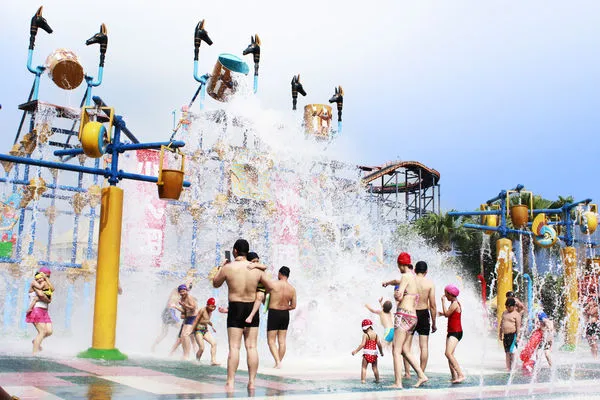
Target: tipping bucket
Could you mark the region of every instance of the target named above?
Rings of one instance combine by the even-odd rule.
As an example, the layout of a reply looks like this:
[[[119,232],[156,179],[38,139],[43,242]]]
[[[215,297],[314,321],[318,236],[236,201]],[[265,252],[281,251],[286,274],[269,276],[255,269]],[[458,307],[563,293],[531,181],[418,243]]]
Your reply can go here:
[[[304,118],[305,132],[323,139],[328,139],[330,135],[332,115],[332,107],[324,104],[309,104],[304,107]]]
[[[217,62],[214,67],[210,78],[207,83],[207,93],[214,99],[223,102],[228,101],[229,97],[237,91],[236,85],[232,77],[232,73],[241,73],[245,75],[249,73],[249,67],[243,60],[236,56],[231,54],[223,53],[218,58]]]
[[[82,82],[84,78],[84,73],[83,68],[79,62],[77,55],[72,51],[65,49],[58,49],[49,55],[46,61],[46,65],[49,71],[49,75],[56,85],[61,88],[67,90],[72,90],[78,87]]]
[[[527,223],[529,220],[529,210],[527,206],[522,204],[518,204],[520,205],[515,205],[510,208],[510,215],[512,223],[515,228],[521,228],[527,225]]]
[[[181,194],[183,188],[184,174],[184,160],[185,156],[176,150],[174,152],[181,155],[181,169],[177,170],[173,169],[163,169],[164,155],[166,150],[172,151],[173,150],[165,146],[161,146],[161,149],[159,161],[159,169],[157,182],[158,194],[160,199],[165,199],[178,200]]]

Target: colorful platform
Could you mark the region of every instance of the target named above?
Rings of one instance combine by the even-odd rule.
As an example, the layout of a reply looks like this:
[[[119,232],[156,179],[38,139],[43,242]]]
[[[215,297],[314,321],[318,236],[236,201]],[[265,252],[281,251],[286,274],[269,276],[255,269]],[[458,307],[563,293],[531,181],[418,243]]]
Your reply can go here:
[[[511,385],[506,385],[510,378],[508,373],[490,370],[475,376],[471,375],[462,385],[450,385],[448,373],[429,372],[430,380],[423,388],[398,390],[385,387],[392,383],[391,371],[383,370],[382,383],[360,385],[358,364],[355,372],[317,369],[273,370],[273,374],[258,374],[256,391],[249,393],[246,387],[247,375],[245,371],[239,371],[235,392],[228,394],[224,392],[226,370],[222,367],[213,367],[194,363],[149,359],[109,362],[74,359],[57,359],[26,357],[0,356],[0,384],[6,391],[23,399],[206,399],[242,398],[311,399],[392,399],[396,398],[427,399],[519,398],[540,399],[569,398],[600,398],[600,363],[591,362],[559,365],[554,371],[543,367],[534,379],[518,371],[513,375]],[[405,380],[404,386],[408,387],[411,382]]]

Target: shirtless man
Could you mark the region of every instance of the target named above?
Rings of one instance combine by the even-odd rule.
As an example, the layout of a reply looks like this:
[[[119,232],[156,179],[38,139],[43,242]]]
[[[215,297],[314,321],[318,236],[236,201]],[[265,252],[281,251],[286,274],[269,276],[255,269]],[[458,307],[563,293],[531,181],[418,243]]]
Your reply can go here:
[[[206,307],[200,309],[193,325],[193,330],[196,341],[198,345],[198,350],[195,358],[200,361],[204,348],[204,341],[208,342],[211,346],[211,365],[218,365],[216,358],[217,345],[215,340],[212,336],[208,329],[209,325],[211,327],[212,331],[216,333],[216,331],[211,320],[212,313],[216,308],[215,299],[211,297],[207,300]]]
[[[288,281],[290,270],[288,267],[284,266],[279,269],[278,276],[278,281],[273,282],[273,287],[270,293],[270,297],[267,328],[267,338],[270,351],[275,361],[274,368],[280,368],[282,360],[286,351],[286,338],[289,321],[289,311],[296,309],[296,290]]]
[[[180,300],[178,304],[172,304],[171,307],[176,309],[183,313],[184,320],[180,335],[181,342],[183,349],[183,359],[186,360],[189,358],[190,348],[192,344],[191,334],[193,333],[194,323],[196,319],[198,305],[195,298],[189,294],[187,285],[179,285],[178,290]]]
[[[221,266],[213,279],[213,285],[216,289],[226,282],[228,289],[228,297],[229,303],[228,307],[227,324],[229,351],[227,363],[227,379],[225,389],[229,392],[234,391],[234,381],[239,362],[239,355],[242,337],[243,336],[247,355],[248,373],[249,377],[248,386],[249,391],[255,389],[255,382],[258,366],[257,340],[259,321],[259,313],[256,313],[253,319],[249,324],[244,321],[252,310],[256,296],[256,288],[261,281],[267,290],[272,289],[272,284],[262,270],[256,268],[252,269],[247,268],[250,264],[246,257],[249,251],[249,243],[243,239],[239,239],[234,243],[233,251],[234,261]]]
[[[161,314],[162,325],[160,333],[152,346],[152,352],[156,351],[156,346],[165,338],[168,332],[170,326],[177,326],[180,321],[178,314],[177,309],[171,307],[172,304],[176,304],[179,300],[179,294],[177,288],[174,288],[170,293],[164,309]],[[192,289],[192,282],[188,282],[187,285],[188,289]]]
[[[432,334],[437,331],[436,322],[437,311],[435,297],[435,287],[432,281],[426,278],[428,265],[423,261],[418,261],[415,266],[415,278],[418,294],[416,307],[417,319],[417,323],[412,333],[407,339],[409,347],[412,347],[412,340],[415,332],[419,335],[420,361],[420,368],[425,371],[428,360],[428,341],[430,330]],[[408,361],[404,358],[405,377],[410,377],[410,367]]]

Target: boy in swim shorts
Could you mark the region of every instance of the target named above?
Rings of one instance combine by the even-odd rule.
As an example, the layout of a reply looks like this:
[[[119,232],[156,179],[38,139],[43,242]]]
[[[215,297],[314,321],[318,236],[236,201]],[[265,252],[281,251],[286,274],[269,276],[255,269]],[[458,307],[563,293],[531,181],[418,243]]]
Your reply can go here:
[[[379,303],[382,308],[380,310],[372,308],[367,303],[365,306],[369,311],[379,316],[381,323],[384,329],[384,339],[387,343],[391,343],[393,341],[394,333],[394,326],[393,317],[391,312],[392,306],[392,302],[388,300],[383,303],[383,298],[379,298]]]
[[[521,327],[521,314],[516,309],[516,302],[514,298],[507,298],[505,303],[506,309],[503,313],[501,319],[501,326],[499,330],[499,340],[503,341],[505,353],[506,365],[507,370],[510,371],[514,365],[515,358],[514,356],[519,338],[519,334]]]

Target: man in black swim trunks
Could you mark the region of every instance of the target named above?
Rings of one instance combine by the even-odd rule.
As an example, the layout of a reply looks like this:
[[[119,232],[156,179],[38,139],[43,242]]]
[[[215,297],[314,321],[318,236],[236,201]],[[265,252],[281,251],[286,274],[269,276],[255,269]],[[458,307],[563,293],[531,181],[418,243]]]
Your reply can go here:
[[[288,267],[284,266],[280,268],[278,275],[278,281],[273,283],[273,288],[270,293],[269,312],[267,326],[267,336],[269,348],[275,361],[274,368],[280,368],[282,360],[286,351],[286,338],[289,321],[289,311],[296,308],[296,290],[288,281],[290,270]]]
[[[420,364],[420,368],[425,371],[428,361],[428,346],[429,334],[437,331],[436,320],[437,312],[435,296],[435,288],[434,284],[430,279],[426,278],[428,267],[425,261],[420,261],[415,264],[416,281],[418,296],[416,305],[417,323],[412,333],[408,339],[410,348],[412,345],[412,341],[414,333],[419,334]],[[405,377],[410,377],[409,373],[410,367],[404,358]]]
[[[249,250],[249,243],[243,239],[239,239],[234,244],[233,251],[234,261],[227,263],[221,267],[213,279],[213,285],[216,289],[227,282],[229,306],[228,304],[227,326],[229,346],[229,351],[227,363],[227,380],[225,388],[231,393],[234,389],[234,381],[239,361],[239,354],[242,336],[244,337],[244,342],[247,354],[248,373],[249,377],[248,389],[253,390],[255,386],[255,382],[258,365],[257,341],[259,321],[259,316],[257,312],[251,322],[247,323],[245,319],[250,315],[256,298],[256,289],[260,281],[268,291],[272,288],[272,284],[262,270],[256,268],[250,269],[247,257]]]

